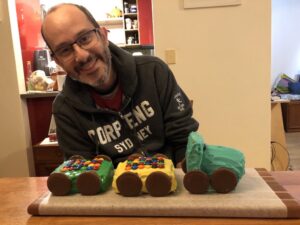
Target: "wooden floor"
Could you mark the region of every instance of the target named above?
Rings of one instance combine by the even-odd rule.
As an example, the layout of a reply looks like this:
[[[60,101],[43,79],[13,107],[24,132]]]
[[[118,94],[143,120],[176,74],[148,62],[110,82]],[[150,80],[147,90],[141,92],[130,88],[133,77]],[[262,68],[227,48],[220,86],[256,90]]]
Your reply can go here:
[[[291,133],[286,133],[287,148],[289,153],[290,159],[290,170],[300,170],[300,132],[295,132]]]

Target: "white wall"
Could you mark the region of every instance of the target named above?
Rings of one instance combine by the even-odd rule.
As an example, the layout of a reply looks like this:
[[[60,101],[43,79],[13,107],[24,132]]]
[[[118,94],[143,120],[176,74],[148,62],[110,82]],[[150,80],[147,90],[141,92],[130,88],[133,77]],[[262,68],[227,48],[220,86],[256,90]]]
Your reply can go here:
[[[299,23],[300,19],[300,0],[272,0],[272,63],[271,78],[272,86],[279,74],[285,73],[292,78],[296,78],[295,74],[300,74],[300,27]]]
[[[0,66],[1,70],[0,74],[0,88],[1,92],[0,99],[0,105],[1,113],[0,122],[1,126],[0,133],[0,141],[1,145],[0,156],[0,177],[9,176],[27,176],[33,172],[32,161],[32,152],[30,148],[30,137],[26,104],[21,99],[19,93],[24,91],[24,81],[22,59],[17,24],[17,19],[15,7],[15,2],[10,0],[0,0],[2,12],[2,21],[0,21],[0,31],[1,35],[0,48]]]
[[[53,6],[54,6],[61,3],[72,3],[76,4],[83,5],[92,13],[96,20],[104,20],[107,18],[106,13],[110,13],[113,7],[117,7],[122,10],[122,0],[40,0],[40,4],[44,5],[46,10],[47,10]]]
[[[153,10],[155,46],[155,54],[164,59],[166,49],[176,49],[177,63],[170,66],[181,86],[194,102],[194,115],[200,122],[200,131],[208,144],[216,144],[234,147],[243,151],[246,156],[247,167],[261,167],[270,168],[270,91],[271,37],[271,0],[242,0],[242,5],[231,7],[199,8],[187,10],[183,9],[183,0],[174,0],[170,1],[160,0],[153,0]]]

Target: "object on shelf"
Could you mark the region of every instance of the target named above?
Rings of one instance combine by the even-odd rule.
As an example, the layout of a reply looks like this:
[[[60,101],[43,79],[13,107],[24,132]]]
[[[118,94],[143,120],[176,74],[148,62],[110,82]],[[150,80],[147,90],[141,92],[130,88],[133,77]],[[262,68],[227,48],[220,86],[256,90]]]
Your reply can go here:
[[[124,2],[124,13],[129,13],[129,6],[127,2]]]
[[[131,4],[130,7],[129,11],[131,12],[129,13],[137,13],[137,8],[136,4]]]
[[[48,49],[36,49],[34,52],[34,70],[43,70],[48,77],[50,74],[49,68],[49,64],[51,60],[50,53]]]
[[[27,88],[30,92],[31,90],[44,91],[53,90],[54,81],[50,78],[46,76],[45,72],[42,70],[37,70],[33,72],[32,72],[27,81]]]
[[[131,18],[126,18],[125,21],[125,25],[127,30],[133,29],[132,28],[132,22]]]
[[[138,29],[138,22],[136,18],[135,20],[133,20],[132,28],[134,29]]]
[[[51,119],[48,133],[48,137],[50,142],[57,142],[56,128],[56,124],[53,116],[52,114]]]
[[[284,94],[290,93],[289,87],[289,83],[293,83],[296,82],[296,81],[287,75],[285,74],[281,74],[276,80],[274,84],[274,89],[279,92],[279,93]]]
[[[123,14],[121,9],[119,9],[116,5],[111,11],[111,12],[106,14],[107,16],[107,18],[117,18],[122,17],[122,13]]]
[[[51,79],[55,82],[53,86],[53,91],[61,91],[66,77],[66,72],[58,65],[53,61],[51,62],[54,62],[50,65],[52,65],[50,68],[50,75]]]

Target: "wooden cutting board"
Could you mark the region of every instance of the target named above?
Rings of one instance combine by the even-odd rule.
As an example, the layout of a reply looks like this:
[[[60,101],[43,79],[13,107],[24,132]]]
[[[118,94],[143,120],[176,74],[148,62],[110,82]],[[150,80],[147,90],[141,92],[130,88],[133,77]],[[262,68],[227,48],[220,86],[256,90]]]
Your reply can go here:
[[[272,176],[265,169],[258,169],[248,168],[245,175],[240,181],[237,187],[233,192],[226,194],[210,193],[202,195],[193,195],[186,191],[182,182],[184,174],[181,169],[176,169],[176,175],[178,183],[178,188],[176,192],[164,197],[152,197],[148,194],[144,194],[138,197],[124,197],[116,193],[111,189],[104,193],[94,196],[84,196],[77,194],[62,197],[54,196],[49,192],[34,201],[28,208],[28,212],[33,215],[66,215],[113,216],[157,216],[180,217],[229,217],[264,218],[300,218],[300,206],[286,190],[276,182]]]

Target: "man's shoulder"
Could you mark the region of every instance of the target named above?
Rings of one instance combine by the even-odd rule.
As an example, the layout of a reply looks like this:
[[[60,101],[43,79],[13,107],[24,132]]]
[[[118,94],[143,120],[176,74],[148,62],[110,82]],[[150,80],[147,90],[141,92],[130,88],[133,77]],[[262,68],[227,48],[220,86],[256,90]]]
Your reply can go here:
[[[52,109],[54,113],[56,113],[60,111],[65,104],[65,96],[63,92],[60,92],[55,98],[53,102]]]
[[[161,65],[165,65],[165,63],[159,58],[155,56],[145,55],[141,55],[143,56],[134,56],[135,61],[137,65],[153,64],[154,65],[156,64]]]

